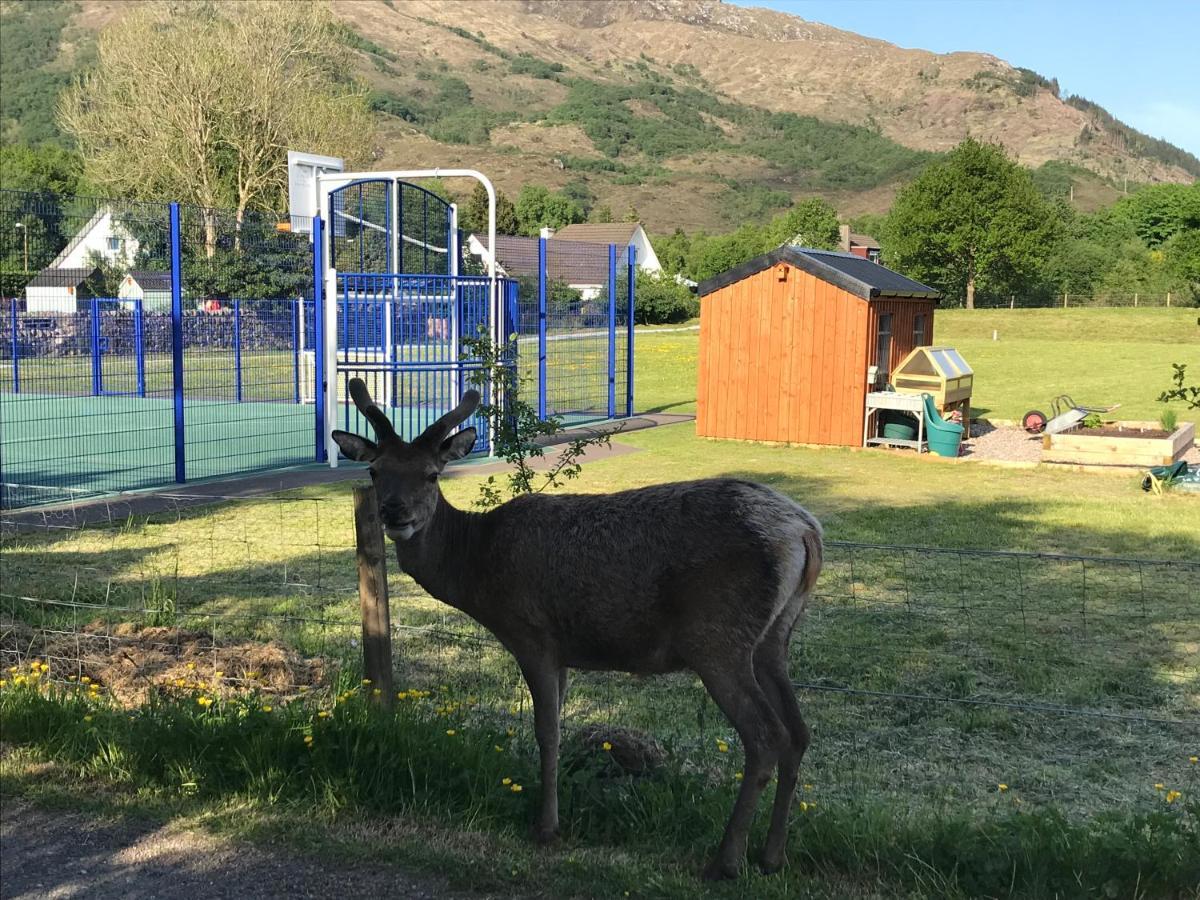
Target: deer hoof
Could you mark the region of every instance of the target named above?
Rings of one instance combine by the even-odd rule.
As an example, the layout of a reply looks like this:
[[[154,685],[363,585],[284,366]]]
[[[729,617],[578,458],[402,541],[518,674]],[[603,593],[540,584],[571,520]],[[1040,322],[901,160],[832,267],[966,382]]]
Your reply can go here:
[[[739,873],[739,869],[738,865],[729,863],[718,858],[716,858],[709,863],[702,872],[702,879],[706,881],[714,881],[729,880],[737,878]]]
[[[759,868],[763,875],[772,875],[777,873],[783,868],[784,860],[782,856],[777,859],[762,858],[759,862]]]

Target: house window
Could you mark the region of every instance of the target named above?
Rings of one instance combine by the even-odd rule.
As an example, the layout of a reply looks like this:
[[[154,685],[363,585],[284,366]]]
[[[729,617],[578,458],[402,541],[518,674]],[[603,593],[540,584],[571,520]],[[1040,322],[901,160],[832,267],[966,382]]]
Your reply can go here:
[[[878,264],[880,263],[881,255],[881,251],[876,248],[869,248],[867,252],[868,259],[872,262]]]
[[[107,238],[107,247],[110,252],[117,253],[121,248],[121,241],[119,237],[111,236]]]
[[[914,317],[914,324],[913,337],[914,347],[918,346],[922,346],[927,343],[926,334],[926,316],[923,314],[919,314]]]
[[[878,376],[881,381],[886,382],[890,373],[890,357],[892,333],[892,314],[880,314],[878,322],[877,353],[876,363],[878,371]]]

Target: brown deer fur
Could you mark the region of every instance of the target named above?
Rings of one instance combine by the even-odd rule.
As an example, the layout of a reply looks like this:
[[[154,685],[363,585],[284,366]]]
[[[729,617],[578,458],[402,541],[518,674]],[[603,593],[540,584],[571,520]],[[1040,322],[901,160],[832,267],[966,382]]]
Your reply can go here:
[[[480,396],[469,390],[458,407],[409,444],[400,439],[358,378],[350,382],[354,402],[375,428],[379,445],[344,431],[333,436],[347,457],[369,463],[379,498],[381,517],[404,571],[434,597],[466,613],[488,628],[515,657],[530,688],[541,760],[542,798],[536,836],[551,841],[558,831],[557,778],[560,712],[570,668],[653,674],[689,669],[697,674],[738,733],[746,752],[745,775],[721,844],[704,874],[714,879],[738,874],[758,797],[777,768],[779,780],[761,865],[768,872],[783,864],[788,817],[800,762],[810,739],[788,675],[788,640],[822,567],[822,537],[819,523],[794,501],[763,485],[728,478],[666,484],[603,495],[522,495],[484,514],[459,510],[445,500],[436,482],[444,465],[469,453],[477,437],[473,428],[448,434],[474,411]]]

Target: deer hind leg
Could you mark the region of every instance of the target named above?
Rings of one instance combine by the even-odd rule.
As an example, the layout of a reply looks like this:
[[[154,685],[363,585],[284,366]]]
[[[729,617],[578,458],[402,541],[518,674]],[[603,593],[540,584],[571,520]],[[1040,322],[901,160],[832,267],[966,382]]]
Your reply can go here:
[[[698,670],[707,690],[738,732],[745,751],[744,776],[726,829],[716,854],[704,870],[704,878],[711,880],[736,877],[745,856],[747,837],[760,796],[769,781],[780,754],[787,742],[787,731],[755,677],[751,659],[743,659],[730,669],[722,669],[710,661]]]
[[[802,759],[809,743],[809,730],[803,718],[788,672],[788,656],[791,633],[799,611],[793,613],[785,609],[755,651],[754,662],[756,677],[788,732],[788,740],[779,758],[779,775],[768,834],[761,861],[761,869],[768,874],[778,871],[783,866],[787,839],[787,824]]]
[[[535,734],[539,748],[541,768],[541,811],[534,828],[534,837],[537,843],[546,844],[554,841],[558,834],[559,826],[557,781],[560,734],[560,686],[565,686],[565,670],[542,659],[518,659],[520,667],[530,690],[534,712]]]

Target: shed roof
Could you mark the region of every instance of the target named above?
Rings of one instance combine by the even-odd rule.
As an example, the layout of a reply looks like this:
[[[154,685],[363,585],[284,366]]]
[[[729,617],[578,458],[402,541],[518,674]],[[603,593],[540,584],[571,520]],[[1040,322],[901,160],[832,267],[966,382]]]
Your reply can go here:
[[[27,287],[77,287],[98,272],[97,267],[85,268],[59,268],[49,267],[42,270],[27,283]]]
[[[171,271],[151,270],[130,270],[127,274],[145,291],[171,291]]]
[[[892,297],[922,299],[939,299],[941,295],[936,290],[862,257],[847,253],[786,245],[750,260],[700,283],[698,293],[704,296],[782,262],[788,263],[823,280],[833,284],[854,295],[869,300],[881,297]]]

